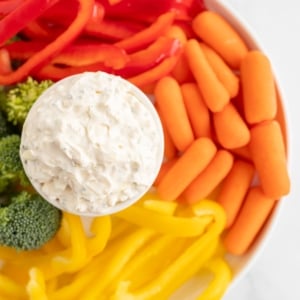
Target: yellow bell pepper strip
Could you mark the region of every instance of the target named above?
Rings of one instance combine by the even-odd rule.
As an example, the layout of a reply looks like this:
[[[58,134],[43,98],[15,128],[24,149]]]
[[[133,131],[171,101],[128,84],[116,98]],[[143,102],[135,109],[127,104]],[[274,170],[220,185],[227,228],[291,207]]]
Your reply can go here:
[[[49,44],[42,50],[33,56],[24,63],[17,69],[9,73],[4,75],[0,74],[0,84],[6,85],[12,84],[20,81],[26,77],[32,70],[42,66],[48,62],[52,57],[58,53],[73,41],[81,32],[92,14],[92,12],[94,5],[94,0],[77,0],[79,4],[78,12],[75,18],[68,28],[59,36],[55,40]]]
[[[161,200],[156,192],[152,191],[150,191],[145,194],[136,204],[147,209],[153,211],[160,213],[164,215],[170,215],[170,216],[174,215],[178,207],[178,202],[171,202],[161,201]]]
[[[217,300],[221,299],[225,292],[230,282],[232,277],[232,273],[230,268],[226,261],[225,260],[221,258],[215,258],[207,263],[205,267],[206,268],[214,274],[214,278],[210,284],[197,299],[198,300]]]
[[[24,287],[20,285],[12,279],[9,277],[5,275],[0,272],[0,295],[3,300],[2,295],[6,297],[8,298],[6,299],[25,299],[26,295],[26,292]]]
[[[41,251],[47,254],[48,252],[48,254],[60,251],[61,249],[62,251],[64,247],[63,246],[56,235],[52,238],[52,239],[42,246]]]
[[[99,270],[103,268],[103,267],[116,252],[120,247],[120,243],[115,243],[115,245],[106,247],[105,251],[96,256],[78,271],[75,275],[73,279],[69,284],[65,285],[59,286],[54,290],[49,292],[49,299],[56,300],[77,299],[79,294],[85,289],[90,289],[90,284],[99,274]]]
[[[67,248],[70,246],[71,236],[69,225],[66,219],[66,218],[63,217],[61,221],[61,225],[56,235],[61,244],[66,248]]]
[[[207,226],[212,220],[211,216],[197,217],[193,217],[187,218],[164,215],[136,205],[134,205],[116,214],[119,217],[133,224],[154,230],[161,233],[171,234],[178,237],[191,237],[201,235],[205,230]]]
[[[215,222],[215,227],[216,225],[215,231],[221,233],[225,227],[226,219],[226,215],[224,210],[219,204],[214,201],[203,199],[198,203],[192,206],[192,209],[195,215],[199,217],[210,215],[214,216]]]
[[[214,239],[205,245],[201,243],[202,245],[198,244],[201,238],[191,244],[191,245],[187,250],[165,269],[160,270],[155,277],[152,277],[152,281],[133,291],[131,285],[131,281],[121,281],[118,285],[115,293],[111,296],[110,300],[121,300],[126,299],[141,300],[168,299],[171,295],[174,292],[184,283],[194,275],[204,264],[208,260],[212,257],[217,246],[218,240]],[[197,250],[200,245],[201,251]],[[190,256],[190,259],[187,257]]]
[[[98,217],[94,218],[90,227],[90,231],[93,235],[93,237],[87,239],[86,244],[87,242],[87,254],[92,257],[101,252],[105,247],[111,234],[111,217],[109,216],[104,216],[102,217]]]
[[[71,237],[71,245],[70,250],[71,254],[70,256],[60,255],[54,255],[51,261],[52,268],[54,274],[60,274],[66,272],[71,272],[80,268],[85,263],[87,258],[87,254],[86,239],[85,234],[80,217],[64,212],[64,217],[67,221],[70,227]]]
[[[29,300],[48,300],[48,298],[46,294],[45,281],[43,273],[37,268],[32,267],[29,271],[29,280],[27,286],[26,284],[26,289],[28,296]]]
[[[110,283],[115,277],[123,268],[130,259],[136,254],[137,250],[143,246],[154,235],[153,231],[146,228],[141,228],[132,233],[132,234],[122,241],[121,246],[115,254],[114,256],[111,256],[109,261],[103,267],[101,271],[97,276],[90,284],[90,288],[80,294],[79,299],[92,300],[101,298],[102,291],[104,290],[108,283]]]
[[[169,235],[164,235],[164,236],[156,238],[142,248],[127,264],[110,284],[110,290],[114,290],[118,283],[127,280],[131,281],[131,288],[138,287],[154,276],[156,271],[162,268],[165,260],[170,259],[171,255],[173,259],[175,257],[172,254],[178,255],[178,251],[173,251],[180,247],[179,251],[182,251],[183,243],[179,243],[179,239],[173,237]],[[168,253],[168,255],[162,255],[162,253]],[[170,247],[172,247],[172,252],[169,251]]]
[[[111,235],[110,234],[109,240],[110,242],[122,236],[127,235],[128,235],[128,233],[132,231],[132,229],[133,225],[121,219],[114,216],[112,216],[113,223]]]
[[[113,300],[122,299],[129,299],[133,295],[135,300],[142,299],[140,300],[155,299],[166,299],[179,287],[187,280],[193,276],[203,265],[207,260],[211,258],[217,248],[219,241],[220,235],[224,228],[225,224],[225,214],[223,210],[219,205],[215,205],[215,202],[206,200],[193,207],[196,214],[203,215],[201,211],[202,209],[207,213],[212,214],[213,218],[212,224],[210,224],[202,236],[197,239],[173,262],[165,269],[151,282],[144,286],[140,289],[131,293],[130,291],[126,290],[121,293],[118,289],[116,293],[112,298]],[[181,271],[185,269],[185,273]]]

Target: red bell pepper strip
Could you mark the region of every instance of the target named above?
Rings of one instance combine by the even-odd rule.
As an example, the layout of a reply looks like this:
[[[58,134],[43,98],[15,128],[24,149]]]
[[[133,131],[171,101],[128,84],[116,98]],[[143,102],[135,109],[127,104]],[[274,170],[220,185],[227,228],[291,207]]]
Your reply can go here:
[[[2,17],[10,13],[21,4],[24,0],[5,0],[0,2],[0,17]]]
[[[152,44],[147,48],[134,53],[129,56],[129,61],[124,68],[116,71],[116,74],[126,78],[131,77],[144,72],[147,70],[152,68],[160,63],[165,59],[176,54],[181,47],[181,43],[176,39],[165,37],[163,36],[159,38]]]
[[[158,17],[156,21],[151,25],[145,29],[126,39],[124,39],[114,44],[124,49],[130,53],[137,50],[141,49],[145,47],[155,40],[165,32],[172,24],[174,20],[175,16],[175,12],[167,12]]]
[[[102,62],[105,66],[114,68],[115,69],[123,68],[129,60],[127,53],[122,49],[116,46],[109,44],[102,44],[84,44],[78,45],[74,44],[67,47],[52,60],[52,64],[58,64],[72,66],[83,66],[97,63]]]
[[[161,1],[153,0],[124,0],[114,5],[109,4],[110,0],[97,0],[104,6],[107,16],[113,17],[117,19],[124,19],[146,21],[147,23],[155,19],[160,15],[170,10],[174,1],[175,0],[165,0]]]
[[[87,43],[76,44],[74,43],[69,45],[51,60],[51,64],[56,64],[68,66],[83,66],[103,62],[107,66],[116,69],[123,68],[130,59],[125,50],[111,44],[103,44],[99,43],[95,44]],[[24,61],[40,52],[48,43],[39,41],[17,41],[17,42],[7,45],[4,49],[8,51],[12,60],[19,60]]]
[[[155,82],[156,81],[169,74],[173,69],[177,63],[180,56],[180,50],[176,55],[169,57],[164,60],[159,64],[153,68],[135,76],[128,78],[129,81],[138,87],[142,89],[143,87]]]
[[[109,18],[105,18],[100,22],[90,20],[87,24],[85,28],[85,32],[89,35],[108,40],[115,42],[129,37],[144,29],[146,25],[136,21],[135,22],[128,20],[113,20]]]
[[[31,21],[35,19],[39,16],[46,10],[57,2],[59,0],[28,0],[24,1],[2,19],[0,21],[0,46],[12,37],[27,25]]]
[[[57,81],[66,77],[84,72],[88,72],[88,71],[92,72],[101,71],[113,74],[113,69],[106,67],[103,63],[99,62],[101,63],[97,63],[89,65],[73,67],[61,67],[50,64],[44,67],[35,73],[34,72],[34,77],[39,79],[41,80],[46,79],[50,79],[54,81]]]
[[[0,74],[0,84],[6,85],[15,83],[23,79],[30,74],[31,71],[46,64],[58,53],[68,45],[80,34],[91,15],[93,10],[94,0],[78,0],[79,4],[79,9],[76,17],[67,29],[55,40],[49,44],[43,49],[38,53],[34,55],[16,70],[4,76]]]
[[[43,13],[42,17],[41,15],[42,20],[47,20],[54,23],[60,22],[69,23],[75,18],[79,7],[78,1],[74,0],[68,0],[66,4],[66,0],[60,0],[54,5]]]
[[[49,32],[38,20],[34,20],[29,23],[26,26],[22,31],[22,34],[26,36],[27,38],[32,39],[45,39],[49,38]]]

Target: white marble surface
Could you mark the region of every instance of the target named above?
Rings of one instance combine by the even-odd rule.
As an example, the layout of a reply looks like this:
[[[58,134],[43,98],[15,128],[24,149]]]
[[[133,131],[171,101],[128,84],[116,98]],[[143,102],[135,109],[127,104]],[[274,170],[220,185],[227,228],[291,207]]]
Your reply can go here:
[[[248,22],[256,32],[260,40],[264,42],[265,49],[272,61],[273,65],[276,70],[284,92],[286,103],[290,136],[290,171],[292,179],[292,193],[284,199],[284,203],[280,218],[266,246],[254,265],[243,279],[225,296],[224,300],[300,300],[300,165],[299,161],[300,153],[300,136],[298,132],[300,125],[300,0],[222,0],[235,8]]]

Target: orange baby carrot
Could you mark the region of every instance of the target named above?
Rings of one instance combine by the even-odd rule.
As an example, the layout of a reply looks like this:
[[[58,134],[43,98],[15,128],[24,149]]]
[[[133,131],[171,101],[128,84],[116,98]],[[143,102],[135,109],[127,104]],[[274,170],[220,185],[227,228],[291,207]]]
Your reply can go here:
[[[157,186],[157,192],[161,199],[171,201],[176,200],[178,197],[186,188],[196,177],[210,162],[214,156],[216,152],[216,147],[211,139],[203,137],[195,140],[188,148],[178,159],[171,169],[166,173]]]
[[[171,168],[177,160],[177,158],[173,158],[173,159],[168,160],[164,162],[161,166],[160,170],[155,180],[153,185],[156,186],[158,185],[160,181],[164,176]]]
[[[155,99],[161,114],[162,119],[163,119],[167,129],[175,145],[178,150],[183,151],[191,144],[194,139],[194,136],[183,100],[180,87],[176,80],[169,76],[167,76],[158,81],[154,91]]]
[[[156,109],[160,117],[160,118],[162,125],[164,136],[164,158],[168,160],[169,160],[175,157],[177,153],[177,150],[174,144],[166,125],[161,113],[160,109],[159,109],[158,105],[156,105]]]
[[[186,44],[184,49],[184,53],[187,59],[190,68],[195,78],[200,90],[204,100],[206,104],[211,111],[216,112],[221,111],[224,107],[229,101],[230,97],[228,92],[223,85],[219,80],[213,70],[205,56],[197,40],[191,38]]]
[[[192,27],[197,36],[201,38],[204,42],[214,49],[229,65],[231,68],[238,69],[242,60],[246,54],[248,50],[246,44],[235,30],[223,17],[216,13],[211,11],[204,11],[195,17],[192,22]]]
[[[213,121],[216,134],[217,138],[219,142],[224,148],[229,149],[237,148],[241,147],[245,145],[249,142],[250,138],[250,134],[249,130],[247,126],[232,103],[228,103],[222,111],[213,114]]]
[[[233,223],[236,217],[245,197],[248,190],[253,179],[255,169],[252,163],[247,162],[238,159],[234,163],[232,168],[224,180],[221,186],[219,193],[217,197],[217,201],[224,209],[226,213],[227,219],[227,227],[230,227]]]
[[[252,161],[250,150],[248,145],[243,146],[238,148],[231,149],[231,153],[235,155],[237,157],[241,158],[245,160]]]
[[[290,181],[287,168],[285,148],[282,134],[279,123],[276,121],[266,121],[255,126],[251,130],[251,138],[249,146],[253,161],[258,173],[259,178],[264,192],[267,196],[277,199],[284,195],[288,194],[290,189]]]
[[[177,64],[176,64],[171,72],[171,75],[176,79],[178,83],[182,84],[182,83],[194,81],[194,78],[192,73],[189,67],[186,57],[183,55],[181,55],[178,60]]]
[[[277,104],[275,84],[271,67],[271,65],[268,59],[262,52],[256,50],[248,53],[242,61],[241,66],[241,80],[243,92],[243,101],[245,117],[248,123],[252,124],[261,122],[266,120],[270,120],[275,118],[277,110]]]
[[[265,222],[275,204],[275,200],[265,195],[260,187],[252,187],[249,191],[247,195],[244,203],[241,209],[235,222],[226,234],[224,238],[224,243],[225,247],[229,253],[236,255],[242,255],[247,251]]]
[[[238,93],[239,89],[239,79],[238,77],[232,70],[224,61],[218,53],[216,52],[211,48],[205,44],[204,43],[200,43],[200,45],[209,63],[213,69],[217,77],[227,90],[231,98],[236,97]]]
[[[230,170],[233,164],[233,155],[229,151],[223,150],[219,150],[209,164],[192,182],[185,190],[183,193],[183,197],[189,204],[195,203],[201,200],[209,195],[226,176]]]
[[[194,133],[196,138],[201,137],[211,137],[210,113],[205,103],[197,85],[198,84],[192,83],[186,83],[181,85],[181,90],[183,97],[184,102],[191,124]]]

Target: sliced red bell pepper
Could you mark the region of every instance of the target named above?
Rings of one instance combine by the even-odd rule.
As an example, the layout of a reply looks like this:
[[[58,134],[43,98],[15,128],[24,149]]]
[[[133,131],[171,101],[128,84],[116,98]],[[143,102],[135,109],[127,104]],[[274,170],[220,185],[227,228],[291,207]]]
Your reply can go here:
[[[114,17],[118,19],[124,19],[146,21],[147,23],[155,19],[160,15],[170,10],[172,6],[174,0],[166,0],[162,1],[150,0],[124,0],[112,5],[109,0],[96,0],[104,6],[107,15]]]
[[[124,67],[129,60],[127,53],[122,49],[114,45],[108,44],[85,44],[78,45],[74,44],[67,47],[52,60],[53,65],[54,64],[66,65],[71,66],[83,66],[97,63],[102,62],[105,66],[110,67],[114,69],[119,69]]]
[[[111,44],[105,44],[101,43],[93,44],[84,42],[86,43],[71,44],[66,47],[57,55],[51,60],[51,63],[68,66],[83,66],[103,62],[107,66],[116,69],[123,68],[130,59],[125,50]],[[4,49],[9,52],[11,59],[24,61],[37,54],[44,48],[46,47],[47,43],[40,41],[17,41],[6,46]]]
[[[31,21],[35,19],[39,16],[46,10],[57,2],[59,0],[28,0],[24,1],[2,19],[0,21],[0,46],[12,37],[27,25]]]
[[[73,41],[82,31],[85,25],[90,17],[91,16],[94,4],[94,0],[77,0],[79,3],[79,8],[75,19],[65,31],[56,39],[39,52],[34,55],[23,64],[16,70],[6,75],[7,76],[0,75],[0,84],[11,84],[19,81],[23,79],[30,74],[32,70],[40,67],[46,64],[58,53]],[[31,0],[28,1],[31,2]]]
[[[141,49],[145,47],[155,40],[165,32],[172,24],[174,20],[175,16],[175,12],[168,12],[159,16],[155,22],[151,25],[145,29],[126,39],[120,41],[114,44],[124,49],[128,52],[131,53],[134,51]]]
[[[22,33],[26,38],[33,39],[45,39],[49,38],[49,32],[38,20],[34,20],[29,23],[26,26],[22,31]]]
[[[108,67],[107,67],[102,63],[95,63],[95,64],[73,67],[61,67],[50,64],[46,66],[34,73],[34,77],[39,79],[41,80],[46,79],[50,79],[54,81],[57,81],[66,77],[84,72],[90,71],[91,72],[101,71],[109,73],[113,73],[112,69]]]
[[[144,72],[132,77],[128,78],[129,81],[135,85],[142,89],[143,87],[153,83],[160,79],[164,76],[168,75],[173,69],[177,63],[181,53],[179,50],[177,54],[167,58],[161,62],[161,63],[150,69]]]
[[[6,15],[10,13],[20,5],[24,0],[5,0],[0,2],[0,16],[1,18]]]
[[[147,48],[134,53],[129,56],[129,61],[124,68],[116,71],[116,74],[121,76],[125,78],[131,77],[144,72],[147,70],[152,68],[160,63],[165,59],[176,54],[180,50],[181,46],[180,42],[176,39],[165,37],[163,36],[159,38],[152,44]]]
[[[124,20],[113,20],[109,18],[105,18],[100,22],[90,20],[87,24],[85,28],[85,32],[89,35],[115,42],[129,37],[144,29],[146,25],[136,21]]]

